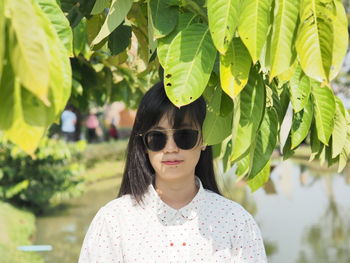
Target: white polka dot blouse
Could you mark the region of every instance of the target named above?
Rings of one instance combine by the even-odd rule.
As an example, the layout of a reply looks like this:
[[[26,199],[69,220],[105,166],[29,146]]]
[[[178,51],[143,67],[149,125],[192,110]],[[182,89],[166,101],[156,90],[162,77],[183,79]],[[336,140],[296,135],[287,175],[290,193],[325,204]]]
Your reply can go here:
[[[79,259],[79,263],[112,263],[123,262],[127,263],[134,262],[146,263],[151,262],[179,262],[183,263],[187,262],[252,263],[263,263],[267,262],[264,246],[260,231],[252,216],[238,204],[204,188],[199,178],[196,176],[196,183],[199,187],[197,194],[190,203],[178,210],[169,206],[161,200],[151,183],[148,188],[143,205],[137,205],[130,195],[125,195],[110,202],[99,210],[90,225],[84,240]]]

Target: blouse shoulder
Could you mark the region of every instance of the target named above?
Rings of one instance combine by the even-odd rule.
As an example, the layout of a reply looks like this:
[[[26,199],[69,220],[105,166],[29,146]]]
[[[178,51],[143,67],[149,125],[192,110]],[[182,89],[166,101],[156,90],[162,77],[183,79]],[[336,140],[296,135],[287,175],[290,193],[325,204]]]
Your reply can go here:
[[[240,204],[236,202],[209,190],[205,190],[206,194],[206,201],[218,210],[222,210],[220,214],[224,213],[227,217],[232,217],[237,220],[242,219],[243,221],[250,220],[252,219],[252,215],[243,208]]]

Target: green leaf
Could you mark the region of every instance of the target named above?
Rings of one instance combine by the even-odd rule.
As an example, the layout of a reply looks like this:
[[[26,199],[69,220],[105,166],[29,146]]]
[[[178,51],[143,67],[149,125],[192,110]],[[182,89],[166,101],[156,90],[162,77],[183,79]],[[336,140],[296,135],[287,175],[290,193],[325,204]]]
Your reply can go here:
[[[292,105],[293,108],[295,112],[298,112],[302,110],[308,102],[311,91],[311,83],[312,81],[303,73],[302,68],[298,66],[296,69],[295,73],[292,78],[291,78],[289,87],[290,93],[290,98]]]
[[[207,6],[208,12],[208,18],[209,26],[211,34],[214,44],[217,49],[221,54],[225,54],[233,37],[237,27],[239,14],[240,4],[241,0],[208,0]]]
[[[204,142],[209,145],[218,144],[230,135],[232,130],[232,108],[230,114],[228,114],[224,117],[220,116],[220,111],[222,99],[222,93],[221,88],[217,87],[213,94],[212,100],[208,103],[207,110],[207,114],[203,126],[203,132]]]
[[[335,105],[335,101],[333,93],[331,89],[327,86],[322,87],[317,83],[312,84],[312,90],[311,92],[313,100],[317,133],[319,139],[323,144],[328,145],[329,139],[332,133],[334,124]]]
[[[131,41],[131,39],[132,31],[130,26],[122,25],[120,25],[109,35],[108,40],[108,46],[111,51],[112,56],[113,55],[117,55],[125,50],[129,45]]]
[[[342,102],[339,98],[335,96],[336,108],[336,109],[334,117],[334,128],[332,134],[332,158],[334,158],[339,155],[342,151],[344,147],[346,142],[348,129],[347,128],[347,122],[345,118],[345,110],[344,106]]]
[[[334,42],[334,33],[332,26],[332,22],[335,18],[335,6],[332,0],[301,0],[300,15],[300,26],[296,43],[296,47],[299,58],[300,64],[306,75],[320,82],[324,82],[328,83],[330,79],[329,76],[332,63],[332,54]]]
[[[104,11],[104,10],[110,6],[110,2],[112,1],[108,0],[96,0],[95,4],[91,12],[91,15],[95,15],[100,13]]]
[[[270,81],[276,76],[288,70],[292,65],[296,57],[296,54],[294,44],[297,28],[297,22],[299,11],[300,0],[277,0],[275,8],[276,12],[273,26],[273,30],[271,47],[269,47],[271,51],[271,64]]]
[[[23,85],[40,99],[47,105],[50,105],[48,98],[49,86],[49,59],[48,44],[45,38],[45,33],[42,27],[38,21],[37,17],[41,11],[34,8],[36,4],[25,0],[19,0],[17,1],[7,1],[7,6],[11,21],[11,29],[10,31],[14,33],[16,39],[11,54],[11,61],[15,75],[18,77]],[[29,27],[32,30],[28,30]]]
[[[265,104],[265,86],[261,77],[254,68],[252,68],[247,85],[234,101],[233,129],[232,133],[233,149],[231,157],[231,161],[234,161],[240,158],[248,149],[254,140],[264,112]]]
[[[247,83],[252,61],[248,51],[240,39],[241,38],[234,38],[231,42],[229,46],[225,55],[220,55],[220,78],[222,89],[233,99],[238,95]]]
[[[340,0],[335,0],[334,3],[336,8],[336,12],[335,17],[332,24],[333,28],[333,45],[332,60],[329,79],[333,80],[339,72],[341,68],[343,61],[345,55],[348,47],[349,36],[348,31],[348,21],[346,13],[343,5]]]
[[[309,159],[309,163],[310,162],[315,159],[316,156],[321,149],[322,151],[322,145],[317,136],[317,132],[315,123],[313,123],[311,127],[310,134],[310,138],[311,154]]]
[[[151,11],[150,5],[148,2],[147,8],[147,12],[148,22],[147,27],[148,45],[148,58],[147,62],[149,62],[151,59],[157,47],[157,41],[154,34],[154,28]]]
[[[270,160],[269,160],[264,167],[256,176],[251,179],[250,178],[247,182],[252,192],[254,192],[264,185],[268,180],[270,176],[270,170],[271,166],[270,164]]]
[[[169,47],[172,41],[178,33],[186,28],[196,20],[197,15],[192,13],[181,13],[179,14],[177,26],[175,28],[170,34],[165,37],[158,39],[157,55],[160,63],[165,69],[169,52]]]
[[[54,27],[60,39],[64,45],[67,51],[68,55],[69,56],[73,56],[73,52],[72,47],[73,36],[71,28],[69,22],[58,5],[55,0],[36,0],[40,7],[44,12],[46,16]]]
[[[247,48],[252,58],[254,65],[259,58],[261,54],[262,49],[265,43],[267,36],[268,29],[270,25],[270,11],[272,3],[272,0],[251,0],[247,1],[242,1],[240,16],[239,20],[238,31],[240,37]]]
[[[348,126],[348,131],[345,144],[343,149],[339,156],[339,160],[338,173],[340,173],[345,167],[347,165],[350,154],[350,137],[349,128]]]
[[[216,54],[216,50],[211,39],[208,27],[203,24],[192,24],[178,34],[171,43],[169,47],[168,62],[164,72],[164,84],[167,95],[174,104],[179,107],[190,103],[198,98],[203,92],[208,82],[214,65]]]
[[[169,0],[149,0],[149,3],[151,11],[152,19],[154,30],[154,34],[155,38],[160,38],[165,36],[169,34],[175,27],[177,23],[178,13],[177,15],[178,11],[175,7],[169,5]]]
[[[86,29],[87,25],[86,24],[86,20],[85,18],[80,21],[80,22],[73,30],[73,48],[74,54],[77,58],[80,54],[84,54],[84,52],[88,39]]]
[[[113,0],[110,7],[109,12],[105,21],[101,28],[101,29],[96,37],[93,41],[91,45],[93,46],[98,44],[105,38],[112,33],[114,29],[118,27],[123,21],[131,8],[133,1],[131,0]]]
[[[283,155],[283,160],[287,160],[288,159],[294,155],[295,151],[291,149],[291,130],[288,135],[287,139],[283,147],[283,151],[282,149]]]
[[[49,63],[49,70],[50,74],[49,85],[49,98],[51,106],[49,109],[40,109],[40,114],[44,115],[41,111],[46,111],[47,118],[46,124],[47,126],[51,125],[54,120],[58,118],[65,107],[70,96],[71,92],[72,80],[72,76],[70,60],[68,56],[67,57],[67,52],[56,31],[54,27],[50,22],[49,18],[42,14],[37,16],[40,20],[42,28],[45,30],[45,34],[49,49],[49,52],[51,56]],[[29,116],[28,119],[33,118]],[[32,105],[28,106],[32,108]],[[26,114],[29,111],[25,111]]]
[[[249,180],[257,176],[266,165],[270,159],[273,151],[276,145],[278,136],[278,116],[276,110],[273,108],[267,108],[266,110],[255,141],[254,145],[251,149],[253,156],[250,165],[250,169],[248,177]]]
[[[305,106],[304,109],[298,112],[294,112],[293,117],[291,132],[291,149],[293,149],[297,147],[306,137],[310,129],[313,117],[313,106],[310,98],[308,102]]]
[[[249,151],[247,151],[243,157],[238,161],[237,162],[237,168],[236,172],[237,180],[239,180],[247,174],[248,174],[249,170],[251,155]]]
[[[3,61],[5,46],[5,21],[6,23],[5,16],[5,12],[4,1],[0,1],[0,35],[4,37],[1,37],[0,40],[0,79],[1,79],[3,67]]]

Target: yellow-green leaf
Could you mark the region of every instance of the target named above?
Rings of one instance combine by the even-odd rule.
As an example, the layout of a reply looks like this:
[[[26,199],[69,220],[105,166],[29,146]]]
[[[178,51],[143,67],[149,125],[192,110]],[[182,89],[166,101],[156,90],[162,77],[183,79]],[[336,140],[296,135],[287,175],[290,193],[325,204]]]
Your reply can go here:
[[[345,118],[345,110],[344,106],[342,102],[339,98],[335,96],[336,108],[336,109],[334,117],[334,128],[332,134],[332,158],[334,158],[339,155],[342,151],[344,147],[346,142],[348,129],[347,126],[347,122]]]
[[[225,54],[234,35],[238,22],[239,12],[241,1],[239,0],[208,0],[207,6],[208,12],[208,18],[209,26],[211,34],[214,44],[217,49],[221,54]]]
[[[60,39],[66,49],[69,56],[73,56],[73,52],[72,47],[73,37],[72,30],[69,23],[68,19],[67,19],[55,0],[36,0],[40,7],[44,12],[45,16],[48,18],[50,24],[52,25]]]
[[[197,23],[189,26],[180,32],[171,43],[169,47],[168,61],[164,73],[164,84],[167,95],[172,102],[178,107],[189,104],[201,96],[209,80],[214,64],[216,56],[216,50],[212,42],[208,28],[206,25]]]
[[[105,38],[117,27],[122,23],[131,8],[133,1],[131,0],[113,0],[109,9],[109,12],[104,23],[101,28],[98,34],[92,43],[93,46],[98,44]]]
[[[311,83],[314,82],[308,78],[304,73],[299,65],[296,69],[294,74],[289,83],[290,99],[294,112],[298,112],[302,110],[308,102],[311,90]]]
[[[248,184],[252,192],[256,191],[257,190],[265,184],[268,180],[270,176],[270,168],[271,170],[270,160],[269,160],[261,171],[256,175],[252,178],[247,181]]]
[[[256,63],[260,56],[261,52],[266,40],[267,36],[268,29],[270,25],[270,11],[272,4],[272,0],[247,0],[242,2],[238,28],[238,32],[240,37],[247,48],[248,49],[254,63]]]
[[[329,82],[330,69],[332,65],[332,53],[334,42],[334,33],[332,24],[335,18],[335,6],[332,0],[301,0],[300,15],[300,26],[296,43],[296,47],[301,66],[306,75],[320,82]]]
[[[239,38],[234,38],[231,42],[227,51],[225,55],[220,55],[220,76],[221,86],[224,91],[233,99],[239,94],[246,84],[248,80],[249,72],[251,67],[252,61],[248,51],[242,42]]]
[[[111,0],[96,0],[96,1],[93,8],[91,12],[91,16],[92,15],[98,14],[102,12],[107,8],[109,7],[110,1]]]
[[[332,24],[333,28],[333,37],[334,37],[333,41],[332,60],[329,79],[333,80],[339,72],[341,68],[343,60],[347,50],[348,46],[349,37],[348,30],[348,21],[346,13],[343,5],[340,0],[336,0],[334,1],[336,8],[336,15],[334,20]]]
[[[11,54],[11,61],[15,74],[20,80],[23,86],[43,101],[46,105],[50,105],[48,98],[49,86],[49,59],[48,44],[45,38],[45,33],[38,19],[38,13],[41,13],[33,6],[37,4],[33,1],[23,0],[19,0],[17,1],[7,1],[7,7],[10,13],[11,25],[11,31],[13,31],[16,39],[16,44],[13,48]]]
[[[333,92],[328,86],[321,87],[319,83],[312,83],[312,94],[315,117],[316,127],[318,139],[325,145],[328,146],[329,139],[333,131],[334,122],[335,106],[335,101],[334,97]]]
[[[276,76],[286,71],[290,68],[294,61],[296,57],[294,43],[296,35],[297,23],[298,16],[299,12],[299,8],[300,0],[278,0],[275,7],[276,11],[275,18],[273,26],[273,31],[271,47],[269,47],[271,50],[271,63],[270,81]]]

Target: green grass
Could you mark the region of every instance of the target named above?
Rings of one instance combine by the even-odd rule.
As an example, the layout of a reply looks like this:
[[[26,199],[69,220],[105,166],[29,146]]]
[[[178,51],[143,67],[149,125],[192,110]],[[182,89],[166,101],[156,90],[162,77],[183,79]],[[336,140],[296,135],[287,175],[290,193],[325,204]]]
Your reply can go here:
[[[17,250],[17,247],[21,245],[30,245],[32,241],[35,231],[35,218],[33,214],[16,208],[6,203],[0,202],[0,230],[1,228],[0,237],[0,259],[1,263],[42,263],[44,262],[42,258],[39,254],[32,252],[24,252]]]

